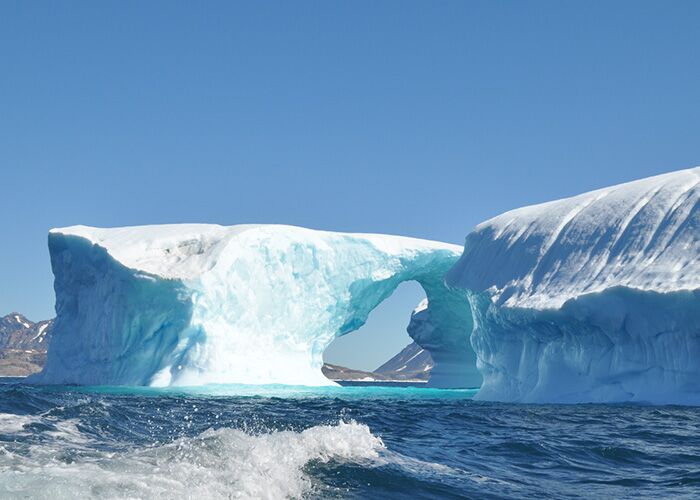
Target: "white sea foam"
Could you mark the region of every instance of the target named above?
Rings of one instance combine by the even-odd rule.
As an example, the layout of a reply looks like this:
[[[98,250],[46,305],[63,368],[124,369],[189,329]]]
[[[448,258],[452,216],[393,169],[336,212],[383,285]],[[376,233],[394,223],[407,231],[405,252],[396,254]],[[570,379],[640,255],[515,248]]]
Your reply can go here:
[[[39,420],[38,417],[27,415],[19,415],[3,413],[0,413],[0,434],[15,434],[23,431],[26,425],[28,425]]]
[[[52,437],[59,438],[52,444],[32,445],[29,452],[16,452],[0,449],[0,497],[5,498],[117,498],[255,498],[266,499],[297,498],[324,485],[314,484],[303,468],[312,461],[326,462],[332,460],[358,462],[372,462],[385,449],[381,439],[373,435],[365,424],[340,422],[336,425],[318,425],[300,432],[283,431],[252,435],[241,430],[226,428],[208,430],[195,437],[179,439],[169,444],[122,452],[99,451],[87,445],[88,439],[73,425]],[[66,453],[66,449],[73,449],[74,453]]]

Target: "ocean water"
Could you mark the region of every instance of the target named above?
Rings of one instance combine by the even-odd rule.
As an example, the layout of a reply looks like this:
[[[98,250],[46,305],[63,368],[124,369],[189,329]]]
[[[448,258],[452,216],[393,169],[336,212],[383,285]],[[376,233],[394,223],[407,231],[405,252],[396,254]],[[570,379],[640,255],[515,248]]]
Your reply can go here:
[[[633,405],[520,405],[473,402],[474,391],[363,387],[329,388],[216,386],[191,390],[165,390],[112,388],[42,387],[24,385],[18,380],[6,379],[0,383],[0,498],[193,498],[199,500],[222,498],[407,498],[700,498],[700,408]]]

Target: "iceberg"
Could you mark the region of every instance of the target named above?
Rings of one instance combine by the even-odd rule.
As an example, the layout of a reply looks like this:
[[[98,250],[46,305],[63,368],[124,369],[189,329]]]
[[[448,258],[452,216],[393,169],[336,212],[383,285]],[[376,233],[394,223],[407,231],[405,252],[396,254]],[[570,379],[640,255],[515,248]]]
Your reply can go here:
[[[472,311],[471,344],[477,355],[477,365],[485,379],[476,399],[524,402],[590,402],[633,401],[700,404],[700,168],[693,168],[606,188],[566,199],[513,210],[478,225],[466,239],[463,255],[445,277],[449,286],[465,291]]]
[[[47,362],[42,372],[30,379],[35,383],[173,386],[195,386],[209,384],[254,384],[331,385],[321,372],[323,351],[336,336],[348,334],[363,325],[372,309],[389,296],[402,281],[415,280],[422,285],[430,302],[413,315],[409,331],[414,340],[431,354],[435,363],[431,386],[472,387],[480,385],[481,377],[476,368],[476,356],[469,343],[471,312],[462,290],[452,290],[444,284],[444,274],[456,263],[462,251],[461,246],[397,236],[327,232],[283,225],[244,225],[232,226],[179,224],[105,229],[81,226],[50,230],[49,245],[56,297],[56,318]]]

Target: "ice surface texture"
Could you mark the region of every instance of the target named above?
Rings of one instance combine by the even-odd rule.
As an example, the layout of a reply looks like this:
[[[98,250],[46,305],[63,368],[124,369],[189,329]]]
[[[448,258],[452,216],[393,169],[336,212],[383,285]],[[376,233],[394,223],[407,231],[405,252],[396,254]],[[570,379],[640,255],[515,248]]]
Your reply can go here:
[[[700,168],[694,168],[595,191],[567,199],[514,210],[478,225],[466,240],[464,253],[447,277],[448,284],[465,289],[471,302],[474,326],[471,339],[484,380],[479,399],[534,402],[633,401],[700,403],[700,187]]]
[[[419,281],[431,303],[413,318],[410,334],[423,347],[429,350],[435,362],[433,386],[478,386],[481,380],[469,341],[471,330],[470,309],[462,291],[450,291],[444,284],[444,274],[457,261],[462,249],[458,246],[408,238],[379,235],[334,233],[277,225],[220,226],[214,225],[170,225],[107,229],[78,226],[50,231],[49,246],[55,281],[57,320],[45,370],[32,380],[47,383],[114,384],[167,386],[224,383],[329,385],[321,371],[323,351],[335,337],[352,332],[365,322],[369,313],[403,281]]]

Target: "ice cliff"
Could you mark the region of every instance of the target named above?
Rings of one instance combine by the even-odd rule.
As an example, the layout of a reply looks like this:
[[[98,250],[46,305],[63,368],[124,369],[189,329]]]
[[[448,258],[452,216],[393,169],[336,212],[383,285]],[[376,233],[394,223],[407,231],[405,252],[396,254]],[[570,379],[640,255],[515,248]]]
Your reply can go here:
[[[219,226],[215,225],[169,225],[106,229],[78,226],[50,231],[49,246],[55,281],[57,319],[45,369],[32,380],[43,383],[114,384],[168,386],[219,383],[276,383],[314,385],[330,383],[321,373],[323,351],[335,337],[352,332],[365,322],[371,310],[391,294],[402,281],[415,280],[422,285],[431,304],[416,314],[409,329],[415,341],[430,352],[434,360],[432,386],[478,386],[481,378],[475,367],[475,355],[469,344],[470,311],[461,291],[446,289],[444,275],[460,256],[462,247],[410,238],[380,235],[335,233],[278,225]]]
[[[448,285],[463,289],[469,298],[474,319],[471,340],[484,381],[478,399],[531,402],[638,401],[700,404],[700,167],[610,187],[562,200],[514,210],[478,225],[467,237],[463,255],[447,276]]]

